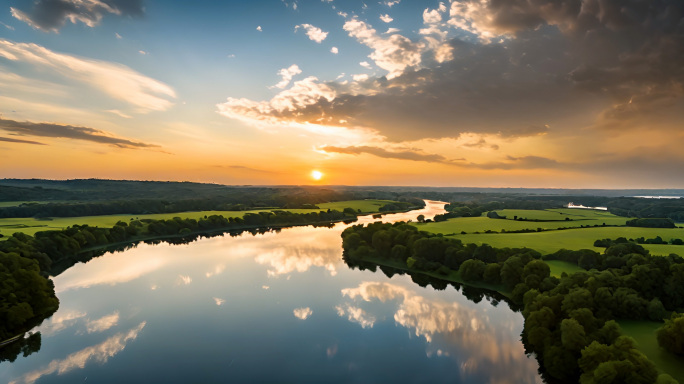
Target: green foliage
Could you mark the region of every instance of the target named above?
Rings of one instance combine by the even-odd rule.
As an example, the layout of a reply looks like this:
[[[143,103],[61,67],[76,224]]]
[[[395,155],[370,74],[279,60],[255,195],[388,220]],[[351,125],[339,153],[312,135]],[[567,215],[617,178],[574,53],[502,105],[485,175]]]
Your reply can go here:
[[[479,260],[474,259],[470,259],[462,263],[460,267],[459,272],[464,281],[469,282],[478,281],[482,280],[483,274],[485,270],[485,263]]]
[[[657,330],[657,336],[658,344],[667,351],[680,355],[684,355],[684,314],[680,313],[673,313],[670,319],[665,320],[665,324]]]
[[[626,223],[627,226],[641,227],[652,228],[675,228],[676,226],[673,220],[669,218],[639,218],[635,219],[629,220]]]

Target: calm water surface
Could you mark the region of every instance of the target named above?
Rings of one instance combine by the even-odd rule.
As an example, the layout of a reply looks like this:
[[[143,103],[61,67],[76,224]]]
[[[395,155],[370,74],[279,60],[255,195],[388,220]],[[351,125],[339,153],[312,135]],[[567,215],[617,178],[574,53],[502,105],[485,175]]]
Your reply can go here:
[[[53,279],[61,302],[58,312],[35,330],[42,332],[42,350],[12,363],[0,362],[0,383],[206,383],[210,382],[385,383],[529,383],[540,382],[535,358],[525,356],[520,337],[523,321],[521,314],[512,312],[504,302],[495,306],[486,300],[474,304],[452,287],[442,291],[417,286],[408,276],[387,277],[380,272],[352,270],[343,263],[340,233],[347,225],[339,224],[331,228],[298,227],[259,235],[226,236],[204,239],[185,245],[142,245],[122,253],[112,253],[75,266]],[[430,202],[425,210],[385,216],[384,221],[415,219],[420,214],[430,217],[443,211],[443,204]],[[360,222],[375,221],[366,216]]]

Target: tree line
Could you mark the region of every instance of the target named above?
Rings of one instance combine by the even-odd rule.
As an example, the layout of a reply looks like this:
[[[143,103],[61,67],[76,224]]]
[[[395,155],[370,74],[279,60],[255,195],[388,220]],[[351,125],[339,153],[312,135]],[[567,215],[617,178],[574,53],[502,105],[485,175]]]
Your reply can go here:
[[[535,354],[546,377],[559,382],[605,383],[672,383],[676,381],[666,374],[659,375],[653,363],[637,350],[634,340],[622,334],[616,319],[661,320],[674,313],[661,332],[668,332],[658,340],[684,340],[684,319],[678,313],[684,309],[684,259],[676,255],[664,257],[652,256],[638,244],[626,243],[612,245],[602,254],[590,250],[572,251],[564,250],[544,256],[530,249],[493,248],[487,245],[462,244],[459,240],[419,231],[406,223],[385,224],[375,223],[365,226],[357,225],[346,229],[342,234],[345,259],[371,261],[378,260],[403,261],[408,269],[435,273],[447,276],[457,271],[462,281],[487,283],[507,294],[513,303],[521,307],[525,322],[522,336],[527,352]],[[588,270],[554,277],[544,259],[556,259],[572,262]],[[682,353],[668,346],[676,343],[669,342],[660,346],[676,353]]]

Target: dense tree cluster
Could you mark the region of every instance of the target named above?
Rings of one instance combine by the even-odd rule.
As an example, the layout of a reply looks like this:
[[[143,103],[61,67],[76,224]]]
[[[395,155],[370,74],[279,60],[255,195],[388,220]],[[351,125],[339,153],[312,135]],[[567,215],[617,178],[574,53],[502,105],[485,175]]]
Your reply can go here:
[[[668,351],[680,355],[684,355],[684,313],[673,313],[670,318],[665,320],[665,324],[657,332],[657,337],[659,345]]]
[[[634,239],[627,239],[624,237],[619,237],[615,239],[605,238],[607,239],[599,239],[594,242],[594,247],[601,247],[606,248],[616,244],[631,242],[634,242],[638,244],[658,244],[667,245],[665,244],[674,245],[684,245],[684,240],[677,238],[672,238],[668,241],[664,240],[661,236],[657,236],[654,238],[647,238],[641,237]]]
[[[374,223],[365,227],[357,225],[347,229],[342,233],[345,258],[371,261],[385,259],[405,262],[408,268],[448,275],[457,270],[463,281],[499,284],[515,303],[522,305],[525,322],[523,337],[528,352],[534,352],[547,376],[556,381],[591,383],[640,383],[673,382],[668,375],[659,375],[653,363],[637,350],[632,339],[622,335],[615,319],[662,320],[669,311],[680,311],[684,306],[684,259],[678,256],[654,257],[638,244],[629,242],[613,244],[602,254],[589,250],[571,251],[563,250],[543,257],[572,262],[588,270],[570,275],[564,274],[559,278],[550,276],[548,265],[541,260],[538,252],[526,249],[496,249],[486,245],[463,244],[458,240],[422,232],[403,223],[390,224]],[[671,319],[668,329],[675,334],[666,336],[672,340],[684,340],[684,320]]]
[[[379,208],[379,212],[392,212],[409,211],[407,210],[423,207],[425,206],[425,202],[421,199],[412,199],[412,201],[402,201],[390,203],[384,205]]]
[[[35,325],[56,311],[58,307],[59,302],[55,295],[53,283],[41,275],[38,262],[21,256],[14,252],[6,252],[0,251],[0,342],[25,331],[27,326]]]
[[[677,228],[673,220],[669,218],[635,218],[637,219],[628,220],[626,223],[627,226],[639,227],[656,228]]]

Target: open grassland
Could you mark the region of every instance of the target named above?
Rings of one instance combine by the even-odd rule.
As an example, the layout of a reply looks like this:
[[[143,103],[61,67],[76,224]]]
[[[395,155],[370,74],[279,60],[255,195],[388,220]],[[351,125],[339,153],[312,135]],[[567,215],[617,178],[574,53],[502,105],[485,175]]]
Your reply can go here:
[[[441,222],[434,222],[422,224],[417,224],[419,229],[427,232],[449,234],[461,234],[462,231],[470,234],[474,232],[484,232],[488,230],[497,232],[510,231],[532,230],[536,231],[538,227],[545,230],[561,228],[571,228],[585,226],[602,225],[605,221],[606,225],[624,225],[627,219],[623,218],[607,220],[599,220],[591,219],[580,221],[542,221],[538,222],[524,221],[519,221],[504,219],[494,219],[482,216],[483,217],[467,217],[451,219]]]
[[[661,372],[667,373],[680,382],[684,382],[684,364],[682,364],[682,358],[674,354],[667,352],[659,347],[657,341],[655,331],[664,324],[659,322],[627,320],[620,320],[619,323],[624,334],[635,339],[638,345],[638,349],[652,361]]]
[[[506,220],[513,220],[516,216],[520,219],[531,220],[543,220],[566,221],[581,221],[580,225],[590,225],[606,223],[606,225],[624,225],[628,219],[623,217],[616,216],[606,211],[591,210],[583,209],[571,209],[565,208],[563,209],[535,210],[520,210],[508,209],[496,211],[500,216],[506,216]]]
[[[534,249],[544,254],[554,252],[560,249],[569,249],[573,250],[584,249],[592,249],[598,252],[603,252],[604,248],[598,248],[593,246],[594,241],[598,239],[624,237],[628,239],[640,237],[651,238],[659,236],[666,240],[673,238],[684,238],[684,229],[668,229],[625,227],[594,227],[586,228],[539,232],[532,233],[478,234],[455,235],[465,243],[481,244],[486,243],[494,247],[526,247]],[[684,246],[643,244],[642,246],[655,255],[667,255],[671,253],[684,255]]]
[[[16,232],[21,232],[33,236],[36,232],[48,230],[60,230],[73,225],[86,225],[96,227],[112,227],[119,221],[129,222],[135,220],[150,219],[154,220],[171,219],[175,217],[197,219],[213,215],[221,215],[227,218],[234,217],[242,217],[247,213],[255,213],[280,209],[270,209],[266,210],[234,211],[205,211],[153,214],[131,214],[75,217],[41,219],[29,218],[6,218],[0,219],[0,233],[6,237],[1,240]],[[319,204],[319,209],[282,209],[294,213],[304,213],[317,212],[328,209],[341,211],[349,206],[355,210],[360,209],[364,213],[376,213],[381,206],[394,201],[384,200],[357,200]]]
[[[494,247],[526,247],[534,249],[544,254],[554,252],[560,249],[591,249],[603,253],[603,248],[594,247],[593,243],[598,239],[625,237],[634,239],[639,237],[652,238],[658,236],[667,241],[676,238],[684,239],[684,228],[669,229],[630,227],[623,226],[628,219],[616,216],[604,211],[571,209],[554,209],[552,210],[505,210],[497,211],[499,215],[505,215],[508,219],[494,219],[483,216],[479,217],[467,217],[451,219],[443,222],[415,223],[419,230],[453,236],[467,243],[481,244],[486,243]],[[654,255],[667,255],[671,253],[684,255],[684,246],[646,244],[642,245]],[[560,220],[558,221],[520,221],[512,220],[515,215],[530,220]],[[509,231],[534,230],[529,233],[509,233]],[[555,229],[577,227],[572,229],[558,230]],[[602,227],[603,222],[607,225],[618,225]],[[536,232],[539,227],[542,232]],[[484,233],[490,231],[498,233]],[[565,221],[568,216],[571,220]]]

